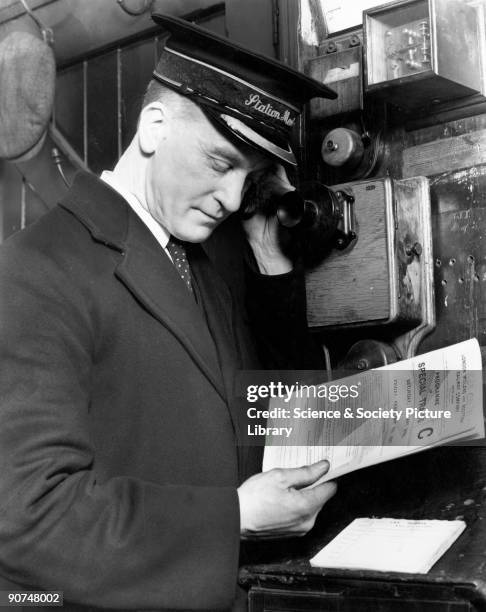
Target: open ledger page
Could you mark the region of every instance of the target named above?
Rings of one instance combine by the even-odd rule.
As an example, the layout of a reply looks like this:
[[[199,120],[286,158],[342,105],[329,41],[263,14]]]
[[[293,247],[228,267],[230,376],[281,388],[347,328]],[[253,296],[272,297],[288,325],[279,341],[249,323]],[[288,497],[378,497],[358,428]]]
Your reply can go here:
[[[340,418],[272,418],[267,421],[267,427],[292,427],[292,435],[288,440],[266,436],[263,471],[278,467],[296,467],[327,459],[331,467],[322,481],[333,479],[354,470],[448,443],[484,438],[481,353],[477,340],[473,339],[458,344],[414,357],[391,365],[357,374],[332,384],[346,383],[347,388],[359,389],[355,397],[340,398],[331,404],[328,398],[314,397],[312,393],[295,393],[285,400],[288,414],[323,414],[332,409]],[[282,398],[271,398],[269,409],[281,407]]]

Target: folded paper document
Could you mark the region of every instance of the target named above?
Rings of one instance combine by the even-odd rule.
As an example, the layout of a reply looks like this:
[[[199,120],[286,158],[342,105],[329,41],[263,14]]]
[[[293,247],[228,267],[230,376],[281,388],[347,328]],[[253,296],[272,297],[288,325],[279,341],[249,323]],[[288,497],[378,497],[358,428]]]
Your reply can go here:
[[[271,398],[268,413],[277,417],[267,419],[268,432],[278,431],[285,427],[292,432],[288,437],[266,435],[263,471],[278,467],[296,467],[327,459],[332,467],[323,480],[329,480],[358,469],[438,446],[483,438],[485,434],[483,411],[481,354],[477,340],[473,339],[458,344],[424,354],[380,368],[360,373],[333,383],[333,387],[347,391],[332,399],[327,395],[319,394],[321,385],[313,385],[298,389],[290,398]],[[331,409],[335,417],[329,417]],[[285,403],[285,412],[280,408]]]
[[[319,567],[369,570],[376,571],[391,571],[411,573],[427,573],[436,562],[459,536],[466,527],[464,521],[458,520],[451,521],[437,520],[412,520],[385,518],[360,518],[355,520],[317,554],[310,561],[311,565]]]

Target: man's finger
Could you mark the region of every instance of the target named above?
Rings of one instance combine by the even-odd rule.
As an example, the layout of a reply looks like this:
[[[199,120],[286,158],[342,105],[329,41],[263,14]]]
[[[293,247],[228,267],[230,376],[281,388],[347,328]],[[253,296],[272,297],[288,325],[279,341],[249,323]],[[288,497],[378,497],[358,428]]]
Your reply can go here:
[[[329,463],[326,459],[313,464],[296,468],[289,468],[285,470],[289,488],[290,487],[299,488],[309,486],[318,480],[328,472],[329,468]]]
[[[337,488],[337,484],[333,481],[327,482],[308,489],[302,490],[301,493],[310,504],[316,508],[321,508],[336,492]]]

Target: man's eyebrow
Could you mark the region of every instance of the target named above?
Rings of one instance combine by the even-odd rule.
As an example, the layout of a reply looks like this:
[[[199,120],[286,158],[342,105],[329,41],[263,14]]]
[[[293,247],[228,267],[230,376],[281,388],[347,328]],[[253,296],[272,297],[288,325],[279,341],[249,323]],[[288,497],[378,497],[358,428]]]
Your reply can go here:
[[[236,152],[231,151],[225,148],[218,145],[210,145],[205,148],[205,152],[209,155],[212,155],[222,157],[234,164],[239,164],[243,162],[243,156],[242,156]]]
[[[245,157],[237,151],[230,150],[223,146],[216,144],[201,143],[204,153],[209,156],[213,156],[222,157],[234,166],[240,165],[245,163]],[[274,162],[263,157],[250,162],[250,166],[252,166],[252,172],[257,172],[268,171],[274,166]]]

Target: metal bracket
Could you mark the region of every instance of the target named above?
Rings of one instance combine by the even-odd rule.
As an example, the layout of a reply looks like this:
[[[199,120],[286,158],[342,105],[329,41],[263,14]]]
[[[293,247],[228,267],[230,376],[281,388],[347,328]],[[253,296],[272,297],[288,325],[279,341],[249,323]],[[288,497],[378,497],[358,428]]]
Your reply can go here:
[[[339,220],[336,233],[335,242],[335,248],[339,250],[343,250],[347,248],[352,241],[357,238],[357,237],[353,207],[355,200],[352,190],[350,188],[344,189],[335,192],[338,200],[339,214]]]

